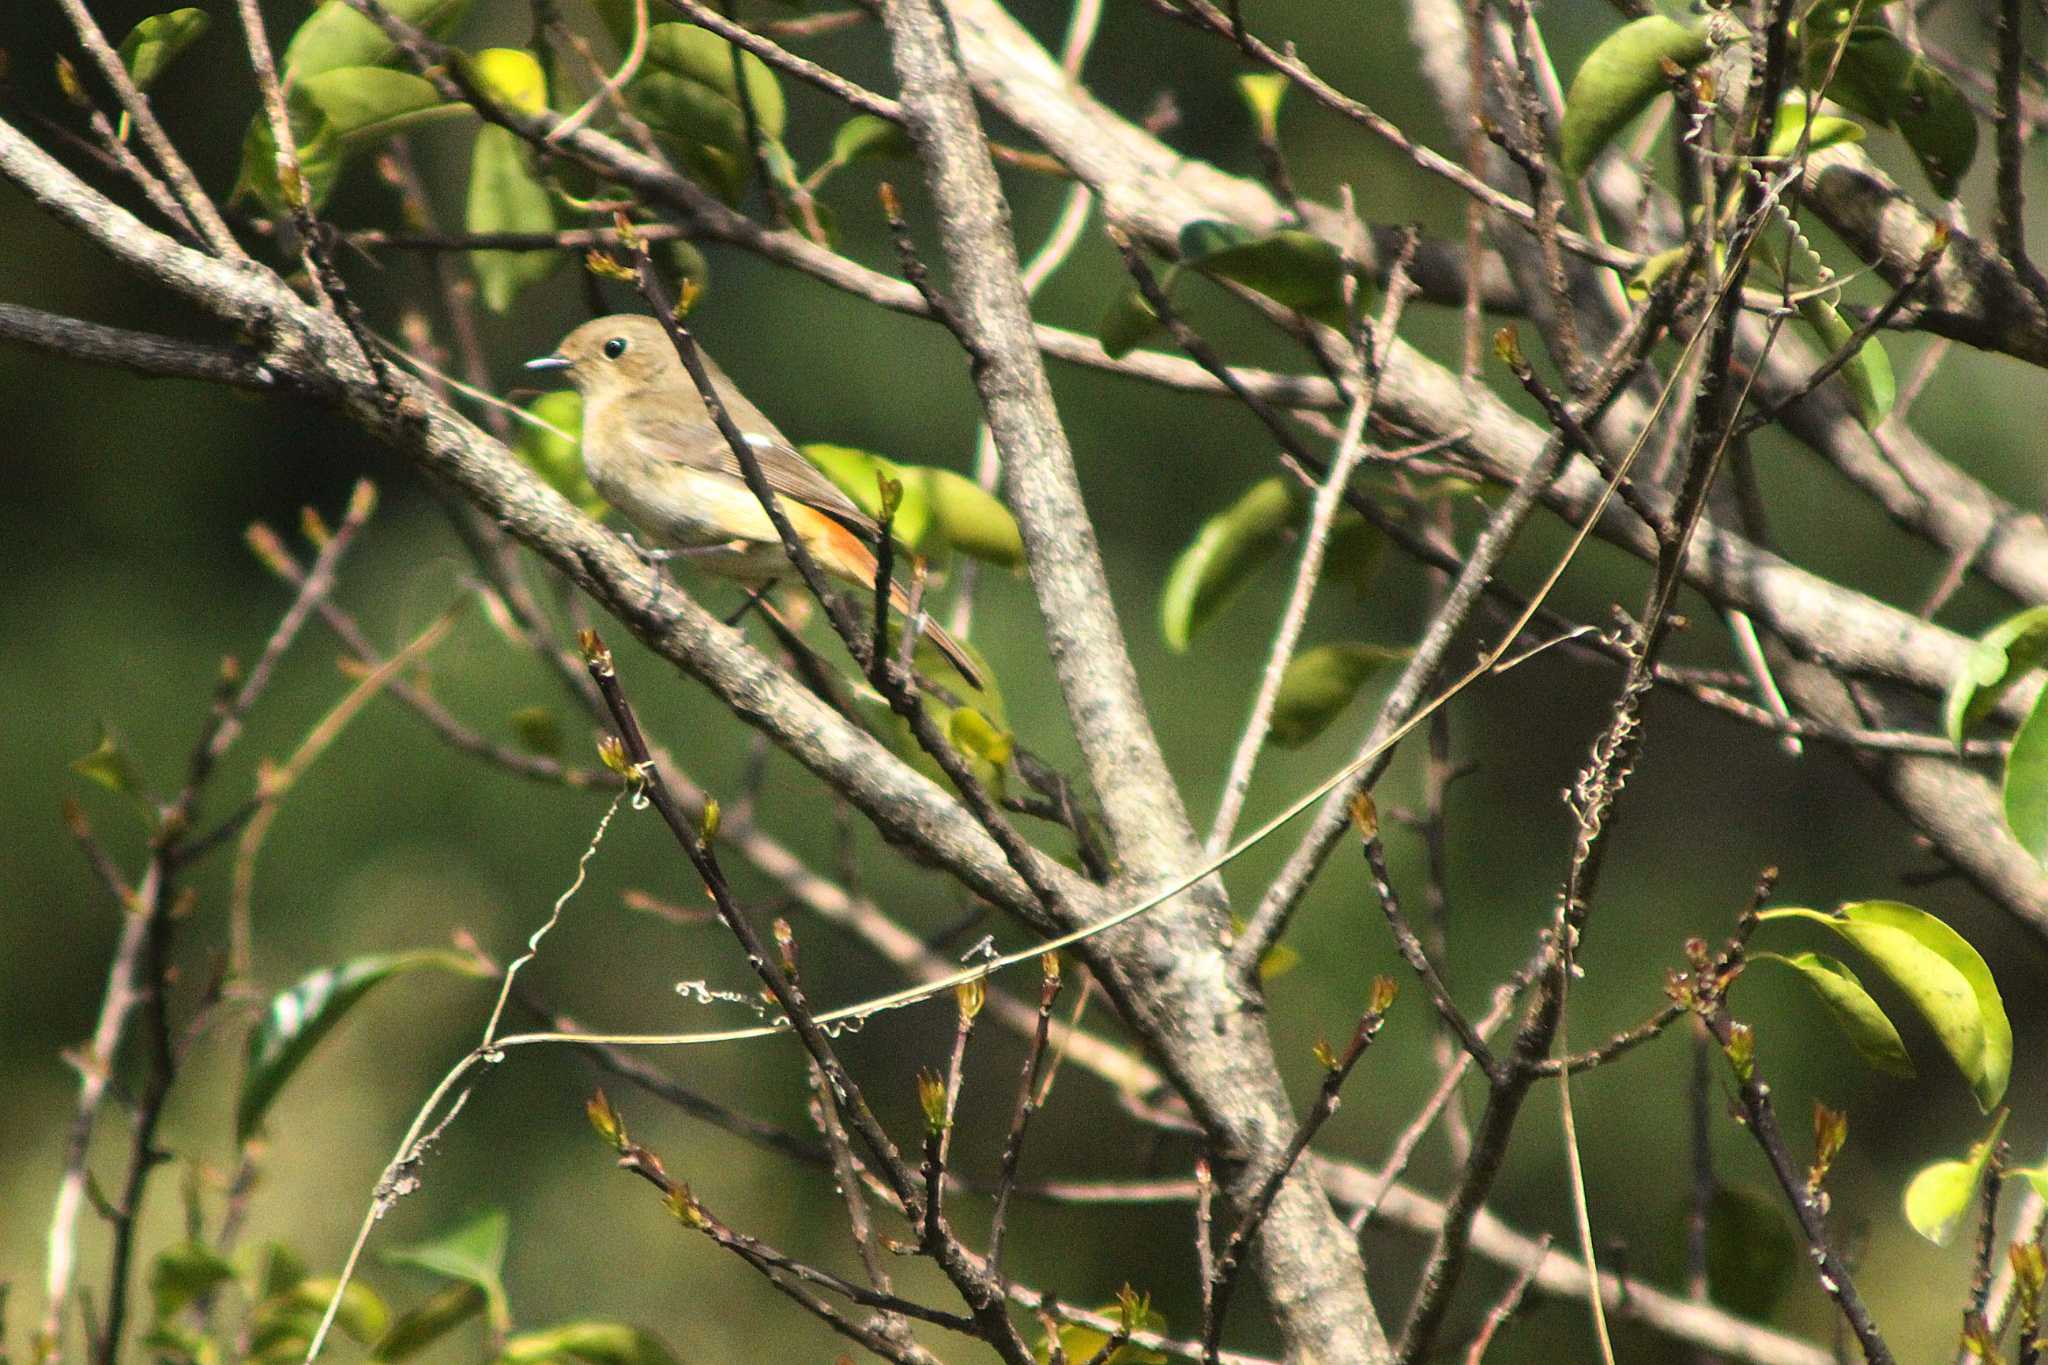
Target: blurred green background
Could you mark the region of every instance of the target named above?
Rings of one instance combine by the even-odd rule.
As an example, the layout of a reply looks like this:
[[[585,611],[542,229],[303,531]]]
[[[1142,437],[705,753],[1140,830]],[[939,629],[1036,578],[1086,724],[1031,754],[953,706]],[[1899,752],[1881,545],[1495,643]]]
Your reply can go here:
[[[254,519],[291,531],[304,504],[334,518],[357,477],[376,480],[383,505],[346,565],[339,596],[389,649],[464,592],[466,558],[421,481],[347,425],[310,406],[125,375],[0,346],[0,414],[10,483],[0,503],[4,908],[0,928],[0,1281],[11,1284],[6,1344],[21,1349],[39,1313],[42,1247],[76,1086],[61,1053],[90,1033],[119,921],[57,817],[69,793],[130,867],[143,835],[123,803],[66,770],[108,722],[158,791],[175,787],[223,654],[252,659],[288,597],[241,543]],[[1947,917],[1991,958],[2019,1031],[2013,1146],[2029,1160],[2041,1144],[2041,946],[1934,862],[1904,823],[1822,744],[1796,758],[1736,723],[1660,695],[1607,864],[1569,1029],[1582,1046],[1653,1011],[1686,935],[1723,935],[1764,864],[1780,866],[1783,904],[1898,895]],[[457,757],[388,700],[372,705],[284,805],[258,871],[255,972],[266,991],[354,954],[445,944],[458,928],[508,958],[569,880],[604,800],[526,783]],[[652,1328],[685,1360],[830,1359],[841,1344],[616,1172],[582,1116],[594,1068],[569,1052],[525,1050],[488,1078],[409,1198],[380,1227],[372,1251],[419,1239],[486,1205],[511,1210],[511,1305],[521,1327],[604,1315]],[[1233,406],[1056,365],[1052,374],[1158,731],[1204,826],[1261,663],[1286,571],[1276,566],[1182,657],[1164,651],[1155,621],[1164,571],[1204,518],[1273,468],[1270,442]],[[1902,1359],[1948,1351],[1968,1273],[1963,1246],[1935,1250],[1905,1228],[1897,1193],[1911,1169],[1968,1145],[1982,1120],[1922,1026],[1901,1021],[1923,1076],[1905,1083],[1868,1073],[1791,980],[1760,975],[1738,993],[1799,1152],[1812,1099],[1848,1109],[1852,1134],[1832,1188],[1872,1302]],[[968,470],[976,411],[964,364],[947,335],[714,246],[699,327],[724,365],[790,434]],[[1476,766],[1452,795],[1449,977],[1475,1011],[1549,918],[1569,845],[1564,789],[1602,719],[1616,676],[1559,650],[1478,689],[1452,709],[1455,753]],[[322,1274],[336,1268],[395,1138],[435,1078],[475,1040],[490,1002],[482,986],[418,976],[361,1006],[274,1108],[247,1240],[285,1239]],[[527,980],[586,1024],[645,1030],[708,1027],[736,1016],[679,999],[678,979],[746,990],[744,965],[716,928],[678,929],[620,907],[629,887],[695,904],[691,873],[651,815],[624,816]],[[1596,1231],[1610,1262],[1674,1285],[1686,1165],[1687,1040],[1680,1032],[1574,1087]],[[1025,1202],[1013,1213],[1012,1272],[1078,1303],[1104,1302],[1129,1280],[1184,1334],[1199,1325],[1186,1207],[1081,1210]],[[829,1180],[611,1084],[634,1131],[724,1219],[802,1256],[851,1265]],[[1181,111],[1174,144],[1244,174],[1257,162],[1226,49],[1128,5],[1111,5],[1086,73],[1096,92],[1134,116],[1168,93]],[[1398,966],[1355,856],[1346,850],[1318,885],[1291,940],[1304,960],[1272,989],[1273,1032],[1298,1097],[1315,1085],[1314,1039],[1347,1034],[1374,973]],[[1777,534],[1795,558],[1894,602],[1917,603],[1942,565],[1798,449],[1773,437],[1758,449]],[[101,321],[220,340],[220,332],[68,238],[10,187],[0,192],[0,298]],[[2042,497],[2030,384],[2008,360],[1953,354],[1913,415],[1935,444],[2023,507]],[[1417,81],[1398,12],[1268,0],[1257,23],[1419,136],[1451,146]],[[193,1170],[211,1221],[229,1168],[241,1033],[226,1027],[196,1042],[160,1135],[177,1160],[152,1185],[144,1246],[180,1235],[180,1182]],[[1367,219],[1455,231],[1460,204],[1378,145],[1297,100],[1281,125],[1302,189],[1323,198],[1350,184]],[[1026,1177],[1183,1174],[1195,1153],[1129,1119],[1102,1083],[1070,1065],[1026,1151]],[[229,5],[213,1],[214,30],[159,88],[158,106],[209,186],[225,191],[254,101]],[[553,682],[471,610],[429,663],[433,690],[470,723],[508,740],[512,712],[544,704],[568,721],[572,759],[590,749]],[[1429,1011],[1410,988],[1321,1141],[1329,1152],[1376,1162],[1432,1084]],[[1023,578],[984,573],[974,637],[1001,674],[1019,736],[1063,764],[1073,761]],[[651,728],[714,793],[738,788],[749,734],[693,685],[628,645],[623,675]],[[218,819],[250,790],[259,757],[281,758],[345,689],[333,640],[315,626],[291,654],[207,806]],[[653,1057],[690,1086],[798,1131],[808,1131],[798,1052],[780,1042]],[[844,1046],[886,1117],[911,1132],[916,1067],[942,1062],[952,1011],[939,1005],[883,1018]],[[1554,1093],[1530,1106],[1493,1206],[1516,1226],[1570,1238]],[[1319,601],[1309,639],[1409,642],[1422,619],[1422,576],[1391,559],[1366,601],[1335,587]],[[964,1169],[992,1174],[1013,1093],[1018,1041],[991,1024],[976,1041],[956,1152]],[[13,68],[6,107],[78,124],[54,92],[51,57],[76,50],[49,7],[10,5],[0,25]],[[567,269],[485,324],[499,384],[585,315],[581,286]],[[902,863],[864,829],[856,840],[861,887],[917,932],[940,933],[968,908],[945,880]],[[832,814],[792,763],[770,760],[761,817],[821,869],[836,859]],[[1042,318],[1087,331],[1122,284],[1113,254],[1095,233],[1039,300]],[[813,995],[848,1000],[899,984],[879,960],[797,913]],[[1367,701],[1307,751],[1266,756],[1248,815],[1260,819],[1341,761],[1370,713]],[[1639,600],[1646,569],[1596,546],[1562,584],[1559,605],[1584,621]],[[224,940],[227,860],[213,861],[176,943],[184,1006]],[[370,318],[390,329],[400,301],[429,299],[421,262],[393,253],[342,262]],[[865,166],[829,189],[850,255],[893,270]],[[1496,1350],[1578,1353],[1587,1343],[1580,1306],[1542,1301]],[[1382,1313],[1398,1320],[1425,1242],[1385,1229],[1367,1242]],[[1284,344],[1215,298],[1194,311],[1233,358],[1301,368]],[[436,129],[417,142],[445,222],[459,221],[468,132]],[[806,54],[886,87],[879,35],[869,26],[803,44]],[[394,200],[366,165],[353,168],[327,215],[343,227],[394,222]],[[790,145],[805,166],[825,155],[839,111],[792,84]],[[1036,244],[1058,206],[1060,184],[1010,172],[1019,241]],[[1545,16],[1565,69],[1612,20],[1585,2]],[[1721,1120],[1714,1141],[1725,1180],[1762,1189],[1769,1176],[1745,1132]],[[1774,1311],[1780,1323],[1827,1339],[1829,1307],[1802,1272]],[[521,41],[527,7],[487,0],[463,41]],[[1418,304],[1403,330],[1438,356],[1456,356],[1456,317]],[[1511,574],[1531,583],[1565,538],[1551,523],[1525,538]],[[1505,1277],[1488,1265],[1470,1275],[1450,1342],[1459,1340]],[[369,1279],[401,1307],[434,1283],[371,1257]],[[105,1112],[93,1168],[111,1182],[126,1154],[125,1118]],[[1285,838],[1230,870],[1237,903],[1251,905]],[[1413,836],[1390,834],[1396,876],[1419,907],[1422,868]],[[80,1278],[102,1302],[106,1236],[89,1216]],[[1942,617],[1975,630],[2003,605],[1972,587]],[[1720,630],[1695,601],[1687,656],[1722,659]],[[1247,1293],[1230,1332],[1247,1350],[1274,1346]],[[1413,752],[1380,789],[1382,810],[1416,799]],[[1623,1327],[1628,1359],[1678,1358],[1680,1348]],[[734,862],[740,891],[765,918],[777,893]],[[94,10],[116,36],[151,7],[100,2]],[[1446,1162],[1432,1138],[1413,1174],[1440,1190]],[[1054,42],[1065,12],[1033,3],[1021,15]],[[1965,201],[1988,222],[1989,172],[1980,166]],[[1883,134],[1874,149],[1925,192]],[[306,8],[267,5],[280,35]],[[734,590],[685,581],[723,611]],[[472,1358],[474,1327],[437,1358]],[[972,930],[1024,943],[993,918]],[[1919,346],[1893,345],[1903,375]]]

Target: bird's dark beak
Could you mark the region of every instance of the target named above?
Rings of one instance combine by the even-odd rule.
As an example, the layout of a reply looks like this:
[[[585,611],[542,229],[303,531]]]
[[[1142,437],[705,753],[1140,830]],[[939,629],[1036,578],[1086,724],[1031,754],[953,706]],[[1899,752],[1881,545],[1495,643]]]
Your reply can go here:
[[[524,368],[533,371],[558,371],[568,369],[573,363],[566,357],[558,353],[526,361]]]

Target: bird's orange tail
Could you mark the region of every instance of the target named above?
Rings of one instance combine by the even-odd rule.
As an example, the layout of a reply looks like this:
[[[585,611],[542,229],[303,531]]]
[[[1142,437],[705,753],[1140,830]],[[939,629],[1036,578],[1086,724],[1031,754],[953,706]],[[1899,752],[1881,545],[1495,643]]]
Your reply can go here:
[[[803,527],[806,539],[822,566],[844,580],[872,592],[878,565],[874,554],[858,536],[832,518],[814,511],[815,525]],[[921,636],[929,640],[975,690],[985,689],[982,672],[963,647],[937,623],[927,618]],[[891,583],[891,607],[908,617],[911,605],[901,583]]]

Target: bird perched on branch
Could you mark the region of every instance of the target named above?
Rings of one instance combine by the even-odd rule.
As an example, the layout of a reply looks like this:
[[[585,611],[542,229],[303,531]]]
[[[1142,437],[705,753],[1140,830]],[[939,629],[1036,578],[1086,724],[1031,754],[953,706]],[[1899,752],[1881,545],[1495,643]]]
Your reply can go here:
[[[739,457],[715,421],[665,328],[653,316],[614,315],[587,322],[567,335],[553,354],[528,362],[528,369],[562,372],[584,397],[582,449],[590,484],[643,533],[708,571],[759,587],[796,571],[762,502],[749,487]],[[802,545],[822,571],[848,584],[873,591],[880,526],[803,456],[700,349],[715,394],[741,435]],[[935,623],[926,622],[922,633],[977,690],[984,686],[980,671],[958,642]],[[901,585],[890,583],[891,606],[907,615],[911,605]]]

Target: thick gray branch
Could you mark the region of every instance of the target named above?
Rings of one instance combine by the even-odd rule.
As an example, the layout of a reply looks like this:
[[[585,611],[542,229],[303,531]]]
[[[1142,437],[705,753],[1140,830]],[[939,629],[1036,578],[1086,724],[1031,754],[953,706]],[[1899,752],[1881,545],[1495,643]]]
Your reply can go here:
[[[1200,859],[1199,846],[1150,727],[1037,347],[1007,212],[945,17],[931,0],[890,0],[884,11],[906,119],[924,162],[977,385],[1006,471],[1006,488],[1020,523],[1055,670],[1129,884],[1140,886],[1184,873]],[[1215,1142],[1240,1201],[1275,1169],[1296,1126],[1262,1022],[1234,986],[1220,944],[1220,916],[1188,896],[1117,938],[1115,956],[1126,972],[1112,987],[1166,1054],[1166,1060]],[[1384,1361],[1388,1348],[1366,1290],[1361,1259],[1311,1174],[1299,1172],[1287,1181],[1269,1212],[1260,1243],[1266,1290],[1292,1359],[1334,1362]]]
[[[2048,365],[2048,318],[2041,305],[1995,251],[1967,233],[1952,230],[1947,250],[1919,295],[1915,321],[1923,329],[1986,350],[2001,351],[2038,365]],[[1804,183],[1806,201],[1855,252],[1895,284],[1911,277],[1937,225],[1857,147],[1836,146],[1813,153],[1807,164]]]
[[[190,378],[258,391],[276,391],[287,387],[282,378],[252,353],[233,348],[179,340],[87,322],[0,301],[0,339],[10,340],[95,363],[121,367],[143,376]]]
[[[1126,876],[1140,885],[1184,873],[1197,859],[1195,840],[1145,711],[1073,463],[1036,344],[1008,213],[967,84],[960,76],[947,23],[930,0],[894,0],[884,11],[907,126],[917,144],[940,221],[940,234],[977,388],[1007,475],[1006,493],[1018,518],[1050,652],[1071,720]]]

